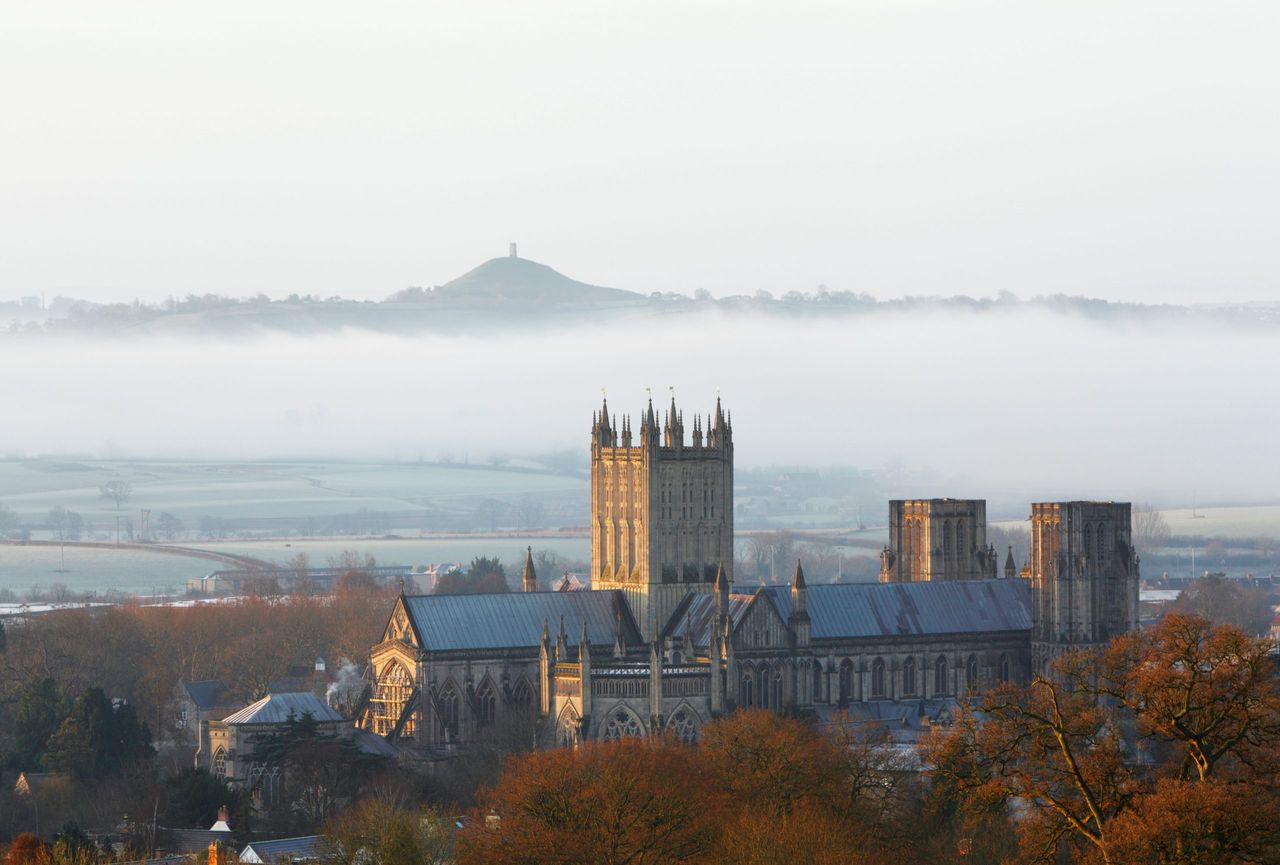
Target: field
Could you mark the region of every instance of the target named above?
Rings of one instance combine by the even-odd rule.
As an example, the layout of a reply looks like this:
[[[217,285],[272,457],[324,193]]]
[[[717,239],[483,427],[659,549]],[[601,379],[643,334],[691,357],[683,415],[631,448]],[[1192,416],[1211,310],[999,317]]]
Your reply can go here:
[[[433,510],[467,512],[487,498],[582,499],[588,490],[585,479],[571,475],[491,467],[431,463],[239,462],[0,460],[0,503],[16,511],[21,521],[43,523],[49,511],[58,506],[77,512],[99,532],[114,524],[114,504],[99,497],[100,486],[111,481],[129,481],[134,493],[121,511],[133,518],[141,508],[151,509],[153,517],[166,511],[194,528],[203,517],[250,519],[294,519],[323,517],[365,510],[400,514]]]

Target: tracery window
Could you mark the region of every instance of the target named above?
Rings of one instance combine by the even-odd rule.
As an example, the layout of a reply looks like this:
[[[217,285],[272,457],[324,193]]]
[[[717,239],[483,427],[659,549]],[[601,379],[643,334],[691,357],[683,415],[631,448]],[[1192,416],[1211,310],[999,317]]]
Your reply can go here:
[[[455,735],[458,731],[459,713],[459,698],[456,688],[450,683],[445,686],[439,699],[440,722],[443,729]]]
[[[225,779],[227,772],[227,760],[225,748],[220,747],[215,751],[213,763],[213,774],[220,779]]]
[[[527,708],[533,705],[533,693],[532,688],[527,679],[522,678],[517,684],[513,692],[512,701],[514,705],[523,708]]]
[[[916,663],[914,657],[908,657],[903,664],[903,693],[907,695],[914,695],[916,692]]]
[[[698,739],[698,726],[696,716],[687,708],[681,707],[672,716],[668,722],[667,729],[677,740],[689,744],[695,744]]]
[[[852,699],[853,693],[853,667],[852,662],[848,659],[844,659],[841,663],[839,671],[839,701],[842,705],[847,703]]]
[[[770,673],[768,665],[762,665],[758,671],[758,683],[759,705],[763,708],[768,708],[771,706],[770,697]]]
[[[948,691],[948,677],[947,662],[945,656],[939,655],[935,661],[934,670],[934,691],[935,695],[945,695]]]
[[[1010,662],[1007,654],[1001,654],[999,661],[999,674],[1001,682],[1008,682],[1011,678]]]
[[[976,689],[978,685],[978,678],[979,670],[977,656],[971,654],[966,661],[965,673],[966,685],[971,691]]]
[[[374,732],[384,736],[392,732],[404,713],[414,689],[414,680],[412,675],[404,665],[397,661],[392,661],[384,670],[377,680],[371,700]],[[412,737],[416,732],[412,716],[407,719],[400,733],[406,737]]]
[[[873,661],[871,673],[871,695],[873,699],[885,697],[885,663],[881,658],[877,658]]]
[[[753,683],[753,678],[750,671],[743,676],[741,687],[742,691],[741,696],[742,705],[748,707],[754,706]]]
[[[783,693],[783,672],[780,667],[773,672],[772,685],[770,701],[770,705],[775,709],[782,708],[784,704]]]
[[[558,742],[560,746],[572,746],[577,744],[580,725],[578,715],[571,705],[566,707],[560,718],[560,723],[558,727]]]
[[[486,681],[481,687],[476,697],[477,721],[480,726],[487,726],[493,724],[496,718],[496,695],[491,681]]]
[[[813,668],[813,702],[823,702],[823,693],[824,675],[821,661],[815,661]]]
[[[609,740],[643,737],[644,730],[636,716],[627,710],[620,708],[610,713],[602,735],[602,739]]]

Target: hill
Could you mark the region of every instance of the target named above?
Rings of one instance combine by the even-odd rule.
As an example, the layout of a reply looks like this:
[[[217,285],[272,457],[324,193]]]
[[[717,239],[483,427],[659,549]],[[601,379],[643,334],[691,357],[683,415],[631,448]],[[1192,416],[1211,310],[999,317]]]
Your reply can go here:
[[[635,292],[586,284],[567,277],[550,267],[527,259],[509,256],[491,259],[436,289],[434,294],[456,300],[479,300],[536,303],[572,304],[577,305],[601,303],[632,302],[643,300],[643,296]]]

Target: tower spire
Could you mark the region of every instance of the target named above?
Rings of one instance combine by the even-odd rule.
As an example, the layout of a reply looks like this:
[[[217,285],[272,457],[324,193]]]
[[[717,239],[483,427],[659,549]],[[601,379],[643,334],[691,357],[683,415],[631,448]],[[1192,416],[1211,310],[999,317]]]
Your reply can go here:
[[[522,588],[523,592],[533,592],[537,591],[537,578],[532,555],[532,549],[530,544],[527,550],[522,579]]]

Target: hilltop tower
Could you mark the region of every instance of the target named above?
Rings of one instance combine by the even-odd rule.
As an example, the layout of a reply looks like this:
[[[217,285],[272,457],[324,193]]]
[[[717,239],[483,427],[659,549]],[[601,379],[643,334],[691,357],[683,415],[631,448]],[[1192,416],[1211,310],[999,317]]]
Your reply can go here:
[[[1131,507],[1130,503],[1074,501],[1032,504],[1030,572],[1034,610],[1032,641],[1032,666],[1037,673],[1043,673],[1050,660],[1068,650],[1100,646],[1119,634],[1138,628],[1139,562],[1131,542]]]
[[[937,498],[921,500],[892,500],[889,504],[889,544],[881,553],[881,582],[911,582],[990,579],[996,578],[996,552],[987,542],[985,500]]]
[[[690,440],[686,441],[683,417],[673,398],[660,426],[651,399],[633,432],[631,417],[624,415],[620,423],[609,412],[607,401],[593,419],[591,449],[592,548],[593,588],[623,590],[646,642],[654,639],[688,591],[711,593],[718,568],[726,568],[725,579],[732,580],[733,546],[733,451],[731,422],[717,398],[714,414],[693,419]]]

